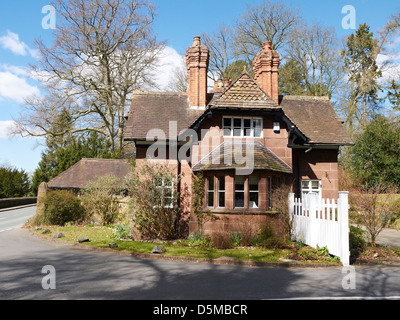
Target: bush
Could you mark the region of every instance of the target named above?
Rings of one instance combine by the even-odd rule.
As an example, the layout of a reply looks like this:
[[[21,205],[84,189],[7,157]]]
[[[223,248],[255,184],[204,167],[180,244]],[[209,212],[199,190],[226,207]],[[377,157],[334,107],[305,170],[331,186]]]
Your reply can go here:
[[[220,231],[222,232],[215,232],[212,234],[211,239],[216,249],[230,249],[232,246],[231,235],[229,232],[225,231]]]
[[[179,225],[181,209],[178,205],[179,195],[177,188],[181,177],[176,175],[174,168],[170,168],[165,164],[157,164],[145,163],[143,166],[135,168],[132,174],[126,178],[125,185],[131,196],[130,207],[133,212],[133,217],[134,227],[140,234],[141,238],[168,240],[176,239],[180,235]]]
[[[266,248],[273,249],[284,247],[286,245],[286,241],[284,239],[284,235],[281,234],[280,230],[276,229],[278,228],[278,224],[268,220],[268,221],[264,222],[261,227],[255,239],[255,244],[262,246]]]
[[[57,225],[64,226],[68,222],[78,223],[84,220],[85,216],[85,210],[80,201],[76,196],[69,192],[64,190],[58,191],[52,191],[48,193],[44,201],[44,213],[37,217],[36,222],[37,224],[48,225]]]
[[[191,234],[188,238],[188,245],[192,247],[204,247],[209,248],[213,247],[213,243],[210,236],[198,231]]]
[[[231,235],[231,242],[233,246],[233,247],[237,247],[241,245],[242,241],[242,237],[240,233],[238,232],[232,232]]]
[[[353,258],[357,258],[364,249],[366,246],[366,242],[364,238],[365,231],[357,227],[351,226],[350,225],[349,242],[350,252],[350,256]]]
[[[100,224],[105,225],[114,223],[119,212],[119,206],[116,200],[116,196],[121,192],[121,187],[119,187],[120,180],[114,176],[108,175],[97,178],[96,180],[95,180],[88,183],[82,191],[82,197],[81,195],[82,202],[88,213],[93,218],[98,219]]]
[[[118,239],[127,239],[131,238],[131,227],[129,223],[127,224],[119,224],[114,227],[114,236]]]

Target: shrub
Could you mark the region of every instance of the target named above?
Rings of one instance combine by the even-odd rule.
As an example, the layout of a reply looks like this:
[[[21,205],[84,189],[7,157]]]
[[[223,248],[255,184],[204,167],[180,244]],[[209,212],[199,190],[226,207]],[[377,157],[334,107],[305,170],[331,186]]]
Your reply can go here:
[[[231,235],[229,232],[225,231],[222,231],[218,232],[214,232],[211,237],[211,241],[213,242],[215,248],[218,249],[228,249],[232,247]]]
[[[237,247],[241,245],[242,241],[242,237],[240,233],[238,232],[232,232],[231,235],[231,242],[234,247]]]
[[[209,248],[213,247],[213,244],[209,235],[205,235],[205,234],[199,231],[191,234],[188,238],[188,245],[192,247],[204,247]]]
[[[238,233],[240,237],[240,244],[244,246],[249,246],[253,245],[254,239],[257,235],[258,228],[257,227],[257,223],[255,223],[253,219],[244,213],[243,212],[238,219]]]
[[[152,239],[170,240],[178,238],[179,232],[180,208],[177,204],[179,197],[179,192],[177,192],[177,187],[180,179],[174,171],[174,168],[170,168],[165,164],[155,164],[147,163],[139,168],[135,168],[134,172],[126,179],[126,186],[131,196],[130,207],[133,211],[134,228],[145,238]]]
[[[350,226],[349,240],[350,254],[352,258],[357,258],[364,249],[366,246],[366,242],[364,238],[365,231],[359,228],[354,226]]]
[[[119,224],[114,227],[114,234],[115,238],[120,239],[127,239],[131,238],[131,227],[129,223],[127,224]]]
[[[268,220],[262,224],[260,229],[255,240],[256,244],[271,249],[280,248],[286,245],[286,242],[284,237],[278,229],[278,224],[273,222],[269,220]]]
[[[105,225],[114,223],[115,220],[119,212],[119,206],[116,200],[116,195],[122,192],[119,185],[120,180],[113,176],[107,175],[98,178],[95,180],[88,183],[82,191],[82,203],[86,209],[91,218],[99,220],[99,224]]]
[[[48,193],[44,201],[44,209],[43,214],[37,217],[36,223],[46,225],[57,225],[64,226],[68,222],[72,222],[74,223],[83,221],[85,217],[85,212],[84,208],[81,204],[80,200],[73,194],[65,190],[58,191],[52,191]]]

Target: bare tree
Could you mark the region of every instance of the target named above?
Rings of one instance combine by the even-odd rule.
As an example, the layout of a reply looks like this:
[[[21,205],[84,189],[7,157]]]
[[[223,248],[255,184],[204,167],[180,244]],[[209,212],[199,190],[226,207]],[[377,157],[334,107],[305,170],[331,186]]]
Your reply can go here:
[[[209,71],[208,76],[215,82],[219,80],[225,81],[230,80],[227,74],[228,68],[233,61],[235,61],[235,56],[233,46],[232,30],[228,27],[222,24],[217,30],[209,34],[202,34],[202,40],[204,45],[208,47],[210,54],[209,67]]]
[[[187,68],[185,58],[183,55],[182,58],[180,62],[180,65],[175,68],[172,74],[172,76],[167,86],[167,91],[178,92],[187,92],[188,88],[188,81]]]
[[[296,62],[300,70],[306,92],[306,94],[316,96],[331,96],[339,83],[343,76],[342,71],[342,65],[340,57],[340,53],[336,36],[333,28],[326,28],[319,24],[313,24],[310,26],[304,23],[293,30],[290,36],[291,40],[288,47],[288,56]]]
[[[46,93],[45,97],[31,97],[25,106],[14,133],[33,136],[61,135],[66,132],[51,132],[51,121],[60,110],[67,110],[71,116],[74,126],[71,132],[96,131],[105,135],[111,146],[111,151],[122,150],[126,108],[129,104],[132,91],[151,84],[152,69],[157,59],[157,55],[162,46],[153,36],[151,28],[155,14],[155,7],[145,0],[57,0],[54,5],[59,17],[53,43],[49,48],[41,39],[35,42],[41,56],[40,62],[32,67],[34,73],[40,76]]]
[[[269,0],[257,6],[248,6],[246,12],[241,16],[236,24],[234,33],[234,41],[235,55],[240,58],[246,61],[248,65],[252,65],[253,59],[263,46],[264,42],[270,41],[273,50],[277,50],[281,48],[285,48],[290,40],[289,35],[295,28],[300,21],[299,12],[286,5],[285,2],[273,2]]]
[[[397,190],[383,185],[384,184],[379,184],[377,187],[367,188],[365,186],[361,186],[357,191],[352,191],[350,200],[352,208],[356,213],[356,218],[358,222],[365,227],[370,238],[371,245],[375,247],[377,237],[382,230],[386,227],[388,223],[400,208],[395,208],[396,204],[393,200],[393,194],[395,194]]]

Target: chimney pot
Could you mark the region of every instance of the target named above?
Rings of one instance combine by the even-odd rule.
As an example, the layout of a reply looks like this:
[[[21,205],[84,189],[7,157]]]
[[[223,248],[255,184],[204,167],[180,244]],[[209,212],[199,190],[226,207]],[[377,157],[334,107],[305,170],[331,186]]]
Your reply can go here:
[[[200,36],[195,36],[193,41],[193,45],[191,46],[196,47],[201,46],[201,43]]]
[[[265,43],[264,41],[264,45],[263,50],[266,51],[271,51],[272,49],[272,45],[270,41],[266,41]]]

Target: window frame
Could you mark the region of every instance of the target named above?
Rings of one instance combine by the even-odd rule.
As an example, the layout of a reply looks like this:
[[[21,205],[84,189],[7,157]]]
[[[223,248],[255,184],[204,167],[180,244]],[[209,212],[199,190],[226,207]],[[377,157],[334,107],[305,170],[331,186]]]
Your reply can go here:
[[[253,176],[248,176],[248,194],[249,192],[248,199],[249,204],[248,202],[249,209],[259,209],[260,207],[260,196],[259,198],[260,193],[259,188],[260,178],[259,176],[251,175]],[[250,185],[250,179],[253,178],[257,179],[257,190],[251,190]],[[251,197],[252,193],[255,194],[257,194],[257,207],[251,206]]]
[[[257,138],[255,139],[263,138],[263,118],[261,117],[251,117],[229,116],[223,116],[222,123],[222,133],[223,137],[238,138]],[[255,136],[256,128],[258,128],[254,126],[254,120],[259,120],[260,122],[260,136]],[[244,124],[245,120],[250,120],[250,135],[246,135],[245,132],[245,128]],[[239,130],[239,126],[235,126],[235,119],[240,119],[241,121],[240,131],[240,135],[235,135],[235,130]],[[226,126],[225,125],[225,121],[226,119],[230,119],[230,127]],[[229,130],[230,134],[231,135],[225,135],[225,130]]]
[[[315,179],[302,179],[301,182],[301,197],[304,201],[306,199],[308,194],[312,192],[316,193],[319,200],[321,200],[322,196],[322,185],[321,180]],[[317,189],[313,188],[313,181],[314,183],[316,182],[318,183],[318,187]],[[308,187],[306,188],[304,188],[303,183],[306,182],[308,183]]]
[[[225,176],[219,176],[221,177],[217,177],[217,207],[220,208],[225,208],[225,202],[226,196],[225,198],[226,192],[226,185]],[[220,205],[221,198],[221,194],[223,194],[223,206]],[[224,183],[224,187],[222,190],[220,183],[222,180]]]
[[[212,177],[207,177],[206,188],[206,207],[210,208],[214,208],[215,206],[215,185],[214,176],[210,176]],[[212,205],[209,205],[209,194],[212,194]],[[212,181],[212,189],[210,189],[210,181]]]
[[[160,184],[156,183],[158,182],[152,182],[155,183],[155,188],[161,189],[161,207],[164,208],[173,208],[174,204],[174,185],[175,185],[173,180],[172,179],[171,184],[167,184],[166,181],[167,179],[164,177],[158,177],[154,179],[156,179],[162,183]],[[171,194],[171,196],[166,196],[165,194],[165,190],[170,190]],[[169,199],[169,204],[165,206],[166,200],[167,199]]]

